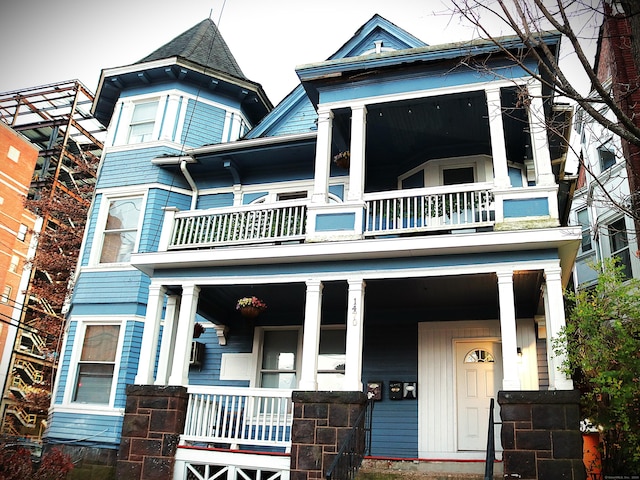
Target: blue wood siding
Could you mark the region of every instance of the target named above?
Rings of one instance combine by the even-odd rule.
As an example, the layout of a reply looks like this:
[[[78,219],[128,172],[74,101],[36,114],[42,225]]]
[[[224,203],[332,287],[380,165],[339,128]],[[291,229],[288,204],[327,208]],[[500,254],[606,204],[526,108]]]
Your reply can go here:
[[[114,407],[119,408],[124,408],[126,403],[126,385],[133,384],[136,376],[144,326],[144,323],[140,321],[132,321],[126,323],[125,335],[123,343],[122,354],[120,358],[120,366],[116,388],[116,394]]]
[[[231,192],[227,193],[223,193],[211,195],[204,195],[199,197],[197,207],[199,209],[203,209],[225,207],[233,206],[234,196],[235,195]]]
[[[505,218],[513,218],[535,216],[547,216],[550,214],[548,200],[547,198],[531,198],[529,199],[505,199],[503,203],[504,215]]]
[[[382,400],[375,403],[373,413],[372,440],[372,455],[408,458],[417,458],[418,428],[418,400],[389,400],[389,381],[417,382],[418,376],[417,323],[409,312],[398,311],[386,318],[376,318],[366,317],[365,322],[365,341],[363,355],[363,383],[374,381],[383,381]],[[418,385],[418,396],[425,386]]]
[[[92,246],[94,239],[96,228],[98,214],[100,203],[102,199],[102,194],[96,194],[93,202],[91,211],[89,213],[86,230],[86,237],[84,245],[84,250],[81,255],[81,265],[84,266],[88,265]]]
[[[149,189],[147,198],[147,202],[144,214],[144,219],[142,229],[140,235],[140,240],[137,252],[142,253],[155,252],[158,248],[158,244],[164,221],[164,208],[169,207],[175,207],[181,210],[189,210],[192,196],[167,191],[162,189]]]
[[[164,147],[151,147],[120,151],[109,152],[105,155],[96,187],[99,189],[104,188],[142,185],[150,183],[160,183],[176,187],[189,188],[181,172],[172,173],[168,170],[151,164],[151,160],[162,155],[178,155],[180,151]]]
[[[55,404],[62,404],[64,393],[68,380],[69,368],[71,360],[71,356],[72,348],[77,329],[77,322],[70,321],[66,337],[64,355],[61,359],[57,374],[58,376],[58,388],[56,392]]]
[[[375,48],[375,41],[381,40],[383,48],[390,48],[397,50],[409,48],[408,44],[401,41],[395,36],[383,30],[378,27],[371,32],[352,50],[348,54],[349,57],[362,55],[364,52],[369,51]]]
[[[144,315],[146,311],[146,305],[148,294],[149,278],[141,272],[133,270],[126,271],[82,272],[78,279],[74,289],[72,311],[73,315],[122,315],[126,314],[133,315]]]
[[[117,449],[121,438],[122,426],[122,417],[118,415],[107,415],[61,412],[53,412],[49,417],[49,425],[45,437],[51,444],[60,443],[71,443],[78,446],[88,446]]]
[[[309,98],[305,96],[300,98],[292,108],[288,111],[286,116],[283,117],[269,129],[268,136],[275,136],[300,133],[306,133],[317,130],[316,122],[317,118],[317,114]]]
[[[190,147],[195,147],[222,142],[222,135],[224,127],[225,115],[225,110],[211,105],[189,99],[187,103],[187,107],[185,121],[182,132],[181,143]]]

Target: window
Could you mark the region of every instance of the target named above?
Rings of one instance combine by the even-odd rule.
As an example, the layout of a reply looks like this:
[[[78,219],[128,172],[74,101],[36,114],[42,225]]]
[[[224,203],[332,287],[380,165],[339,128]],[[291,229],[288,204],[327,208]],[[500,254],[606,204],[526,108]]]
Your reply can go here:
[[[318,385],[318,390],[325,391],[342,390],[344,383],[344,376],[346,357],[346,334],[344,329],[321,329],[318,363],[318,373],[317,377]]]
[[[12,255],[9,267],[9,271],[14,273],[17,272],[19,264],[19,257],[16,255]]]
[[[148,102],[135,104],[133,113],[129,129],[128,143],[140,143],[152,140],[152,136],[154,128],[156,113],[158,105],[158,101]]]
[[[100,263],[106,263],[125,262],[129,260],[131,254],[134,250],[137,238],[137,233],[141,207],[142,203],[142,197],[131,197],[129,198],[114,199],[109,202],[109,208],[103,235],[103,240],[102,249],[100,257]]]
[[[9,303],[11,296],[12,291],[12,287],[8,285],[6,285],[3,292],[1,297],[0,298],[0,302],[5,304]]]
[[[263,333],[263,340],[262,361],[260,373],[260,386],[264,388],[277,388],[292,389],[297,386],[297,372],[298,330],[265,330]]]
[[[80,359],[78,364],[77,377],[73,398],[73,402],[86,403],[109,404],[114,377],[115,363],[120,327],[119,325],[88,325],[85,330]]]
[[[25,241],[28,228],[26,225],[22,224],[21,224],[18,231],[17,235],[17,239],[20,241]]]
[[[578,211],[577,214],[577,220],[581,227],[582,231],[582,239],[581,246],[582,252],[587,252],[592,249],[591,236],[591,228],[588,211],[586,208]]]
[[[459,167],[457,168],[447,168],[442,170],[443,178],[443,185],[454,185],[470,183],[475,183],[474,167]]]
[[[601,171],[605,171],[614,165],[616,161],[615,153],[611,150],[605,146],[598,147],[598,154],[600,163],[600,167]]]
[[[612,223],[608,227],[609,238],[610,242],[611,256],[617,258],[619,265],[623,267],[623,273],[627,279],[632,277],[630,253],[629,248],[624,218],[620,218],[620,219]]]
[[[483,349],[474,349],[467,353],[464,358],[464,363],[491,363],[495,362],[493,355],[489,352]]]

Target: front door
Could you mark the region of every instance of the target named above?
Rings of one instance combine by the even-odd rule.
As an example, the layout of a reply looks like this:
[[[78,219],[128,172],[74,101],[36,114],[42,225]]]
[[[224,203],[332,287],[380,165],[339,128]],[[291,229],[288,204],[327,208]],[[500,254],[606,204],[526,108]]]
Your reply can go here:
[[[457,402],[457,436],[458,450],[465,451],[486,450],[490,400],[496,397],[502,373],[500,344],[492,341],[456,342],[455,356],[456,368]]]

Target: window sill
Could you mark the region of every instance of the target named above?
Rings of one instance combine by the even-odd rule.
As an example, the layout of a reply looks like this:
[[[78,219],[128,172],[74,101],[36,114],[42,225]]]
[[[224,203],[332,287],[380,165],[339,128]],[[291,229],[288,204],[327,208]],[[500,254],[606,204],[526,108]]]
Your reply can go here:
[[[125,412],[125,408],[115,408],[108,405],[102,404],[66,403],[68,404],[54,405],[50,408],[50,413],[67,413],[78,414],[95,415],[97,414],[105,416],[116,416],[123,417]]]

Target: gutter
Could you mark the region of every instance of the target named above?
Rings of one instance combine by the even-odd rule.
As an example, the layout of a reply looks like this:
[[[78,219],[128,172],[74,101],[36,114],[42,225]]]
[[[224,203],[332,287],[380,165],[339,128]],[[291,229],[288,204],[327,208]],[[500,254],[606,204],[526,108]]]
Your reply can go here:
[[[199,191],[197,186],[187,169],[187,165],[189,157],[183,157],[180,161],[180,168],[186,180],[190,186],[192,190],[192,197],[190,209],[195,210],[199,194]]]

